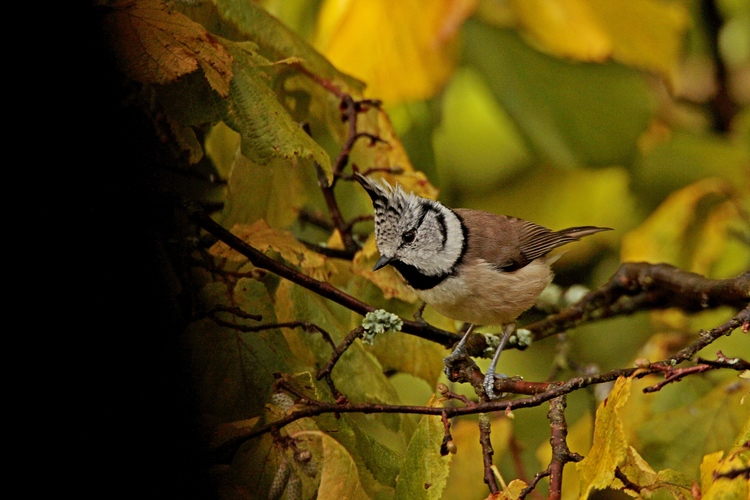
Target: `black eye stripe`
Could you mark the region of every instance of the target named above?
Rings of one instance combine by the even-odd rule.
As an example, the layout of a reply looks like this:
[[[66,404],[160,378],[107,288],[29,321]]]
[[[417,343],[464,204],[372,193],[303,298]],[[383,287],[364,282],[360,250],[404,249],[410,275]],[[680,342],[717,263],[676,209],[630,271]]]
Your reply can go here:
[[[418,220],[416,227],[419,228],[424,221],[428,213],[430,212],[434,213],[436,220],[440,226],[440,230],[442,242],[442,248],[445,248],[447,241],[447,227],[444,214],[437,208],[431,204],[422,204],[421,207],[422,211]]]
[[[436,215],[436,219],[441,228],[442,244],[442,248],[444,249],[446,245],[447,241],[447,227],[444,214],[438,210],[434,210]]]

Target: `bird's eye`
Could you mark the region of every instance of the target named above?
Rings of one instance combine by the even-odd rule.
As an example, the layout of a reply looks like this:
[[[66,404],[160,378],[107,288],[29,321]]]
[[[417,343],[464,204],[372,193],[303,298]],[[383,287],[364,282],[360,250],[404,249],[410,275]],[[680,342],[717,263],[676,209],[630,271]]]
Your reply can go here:
[[[412,229],[402,234],[402,240],[406,243],[412,243],[415,239],[415,233]]]

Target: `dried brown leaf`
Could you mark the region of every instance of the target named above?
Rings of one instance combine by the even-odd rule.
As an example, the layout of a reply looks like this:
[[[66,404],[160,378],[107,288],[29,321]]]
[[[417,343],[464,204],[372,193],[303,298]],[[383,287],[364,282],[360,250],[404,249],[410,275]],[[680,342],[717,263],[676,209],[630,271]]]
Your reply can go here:
[[[129,77],[141,83],[162,84],[172,83],[182,76],[194,72],[200,67],[204,72],[210,86],[224,98],[229,94],[229,85],[232,79],[232,57],[224,47],[202,26],[158,0],[122,0],[112,4],[112,10],[105,21],[122,69]]]

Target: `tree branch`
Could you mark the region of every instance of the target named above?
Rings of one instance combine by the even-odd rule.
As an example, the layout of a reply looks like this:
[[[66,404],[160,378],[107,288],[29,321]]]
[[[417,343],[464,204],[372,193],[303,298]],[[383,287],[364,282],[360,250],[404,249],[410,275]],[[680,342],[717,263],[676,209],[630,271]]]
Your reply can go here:
[[[631,263],[625,262],[603,286],[586,294],[579,302],[558,313],[522,327],[531,332],[535,341],[566,331],[582,323],[654,309],[678,308],[686,312],[697,312],[722,306],[729,306],[739,310],[746,307],[750,301],[750,270],[733,278],[720,280],[711,279],[665,264]],[[482,356],[488,345],[482,336],[475,336],[474,342],[466,344],[469,356]],[[512,336],[505,348],[524,348],[519,346],[516,337]]]
[[[566,330],[586,321],[595,320],[651,309],[661,309],[676,307],[688,312],[697,312],[721,306],[729,306],[738,309],[744,308],[750,301],[750,271],[731,279],[717,280],[706,278],[697,274],[685,271],[667,264],[624,263],[605,285],[589,293],[578,302],[564,311],[524,327],[533,333],[535,341]]]
[[[353,342],[362,335],[365,330],[361,326],[351,331],[338,346],[334,345],[334,349],[332,354],[325,366],[318,372],[317,377],[318,380],[331,375],[334,366],[338,360]]]
[[[499,490],[495,476],[492,468],[494,451],[490,440],[491,428],[491,424],[487,413],[480,413],[478,422],[480,434],[480,443],[482,448],[484,475],[484,482],[488,485],[491,495],[497,494]]]
[[[230,247],[246,257],[256,267],[267,270],[364,316],[369,312],[373,312],[375,308],[325,282],[320,281],[303,274],[286,265],[272,259],[248,244],[213,220],[199,205],[185,201],[183,205],[192,221]],[[420,322],[407,320],[402,318],[403,324],[402,331],[440,344],[449,347],[460,339],[459,335]]]
[[[227,441],[216,450],[219,456],[232,455],[246,441],[260,435],[277,430],[299,419],[316,416],[327,413],[397,413],[431,415],[446,415],[447,419],[458,416],[533,407],[558,397],[589,386],[613,381],[620,377],[634,376],[639,378],[650,374],[663,372],[663,366],[673,366],[694,356],[697,351],[724,335],[741,326],[750,325],[750,305],[726,323],[704,334],[695,342],[669,358],[645,368],[620,369],[594,375],[576,377],[564,382],[527,382],[515,379],[497,379],[496,391],[518,394],[534,394],[520,399],[484,401],[470,406],[443,408],[434,407],[361,403],[331,403],[304,397],[303,402],[306,406],[293,412],[278,420],[256,428],[245,434]],[[480,374],[480,387],[482,378]]]

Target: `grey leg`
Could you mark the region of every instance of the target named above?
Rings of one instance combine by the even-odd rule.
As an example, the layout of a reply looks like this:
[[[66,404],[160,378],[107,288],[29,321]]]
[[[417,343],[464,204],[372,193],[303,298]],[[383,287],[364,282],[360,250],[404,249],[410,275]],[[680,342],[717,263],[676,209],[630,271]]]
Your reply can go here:
[[[506,325],[505,325],[502,338],[497,348],[494,356],[485,376],[484,383],[484,388],[488,398],[493,400],[495,397],[494,391],[495,373],[495,368],[501,353],[507,343],[510,336],[515,329],[515,323],[511,323]]]
[[[471,334],[473,330],[475,325],[471,324],[462,338],[459,342],[454,349],[451,354],[444,358],[445,368],[444,370],[447,376],[450,376],[450,367],[454,361],[460,357],[465,355],[466,353],[465,345],[469,335]]]

